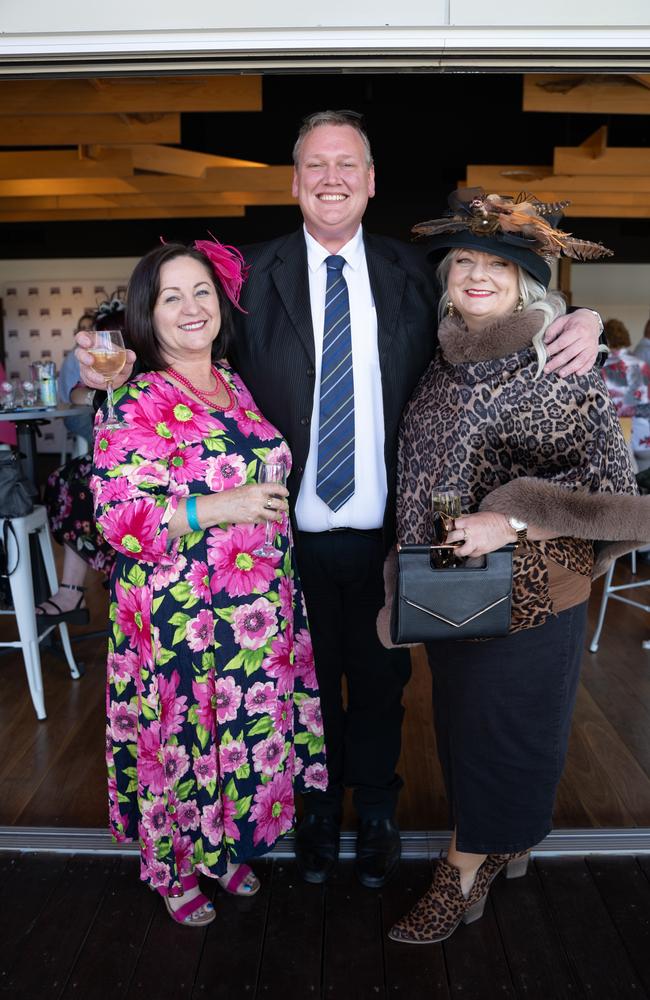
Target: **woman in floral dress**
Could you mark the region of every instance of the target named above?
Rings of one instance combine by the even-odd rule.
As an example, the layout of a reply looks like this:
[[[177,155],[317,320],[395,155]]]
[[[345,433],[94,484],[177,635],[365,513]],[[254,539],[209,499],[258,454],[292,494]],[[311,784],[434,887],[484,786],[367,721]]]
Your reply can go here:
[[[231,303],[237,306],[244,271],[238,254],[216,243],[202,242],[192,249],[169,243],[149,253],[135,268],[128,291],[127,329],[143,373],[115,392],[119,429],[102,429],[106,410],[99,412],[92,482],[98,528],[117,553],[111,589],[107,708],[107,751],[111,830],[118,841],[140,839],[142,879],[161,893],[174,920],[197,927],[215,918],[212,906],[199,889],[195,872],[216,877],[227,891],[251,894],[260,886],[245,861],[265,853],[294,823],[294,779],[303,789],[327,787],[322,723],[309,633],[293,556],[285,486],[257,482],[260,464],[271,457],[291,465],[290,451],[277,430],[260,414],[249,392],[225,360],[233,334]],[[267,521],[274,527],[272,553],[259,556]]]

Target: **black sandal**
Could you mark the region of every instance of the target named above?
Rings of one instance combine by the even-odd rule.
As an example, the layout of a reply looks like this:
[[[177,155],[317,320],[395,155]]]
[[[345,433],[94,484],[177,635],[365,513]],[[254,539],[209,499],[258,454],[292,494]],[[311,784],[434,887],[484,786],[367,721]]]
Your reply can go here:
[[[87,608],[82,608],[81,604],[84,598],[85,587],[61,583],[58,587],[81,592],[76,605],[68,611],[62,611],[51,598],[45,600],[35,608],[38,626],[53,625],[63,623],[81,625],[89,622],[89,613]],[[53,615],[45,610],[45,605],[49,605],[57,610]]]

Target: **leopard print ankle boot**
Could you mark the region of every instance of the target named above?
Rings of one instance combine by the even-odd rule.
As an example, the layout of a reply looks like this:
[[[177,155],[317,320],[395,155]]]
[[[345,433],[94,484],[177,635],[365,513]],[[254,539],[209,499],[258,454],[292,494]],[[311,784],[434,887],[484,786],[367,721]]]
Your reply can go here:
[[[415,944],[425,944],[443,941],[451,935],[461,922],[468,923],[478,920],[482,916],[490,883],[493,877],[491,867],[486,868],[485,861],[479,868],[468,897],[464,896],[461,889],[460,871],[445,860],[439,860],[431,886],[410,912],[393,926],[388,935],[392,940]]]

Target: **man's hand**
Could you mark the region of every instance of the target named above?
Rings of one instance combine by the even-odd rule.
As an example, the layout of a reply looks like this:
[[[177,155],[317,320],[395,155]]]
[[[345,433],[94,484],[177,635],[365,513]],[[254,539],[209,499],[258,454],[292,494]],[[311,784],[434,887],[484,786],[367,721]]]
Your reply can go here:
[[[80,365],[80,379],[89,388],[97,390],[106,390],[106,378],[93,368],[93,356],[88,352],[88,348],[92,346],[92,339],[86,331],[79,331],[75,336],[76,347],[75,355]],[[135,353],[130,350],[126,350],[126,363],[121,372],[113,377],[113,389],[119,388],[130,378],[136,359]]]
[[[584,375],[590,371],[597,357],[600,332],[600,324],[594,313],[587,309],[579,309],[574,312],[557,317],[547,330],[544,339],[548,354],[548,360],[544,370],[547,374],[555,371],[559,376],[564,377],[575,374]]]

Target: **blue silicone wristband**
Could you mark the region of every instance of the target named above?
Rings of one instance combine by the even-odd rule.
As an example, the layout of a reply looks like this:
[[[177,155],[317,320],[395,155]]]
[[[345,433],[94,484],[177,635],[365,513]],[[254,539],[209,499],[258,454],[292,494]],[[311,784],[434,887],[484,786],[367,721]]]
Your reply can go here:
[[[189,526],[192,531],[200,531],[202,530],[197,517],[197,498],[194,496],[189,496],[186,502],[186,516]]]

